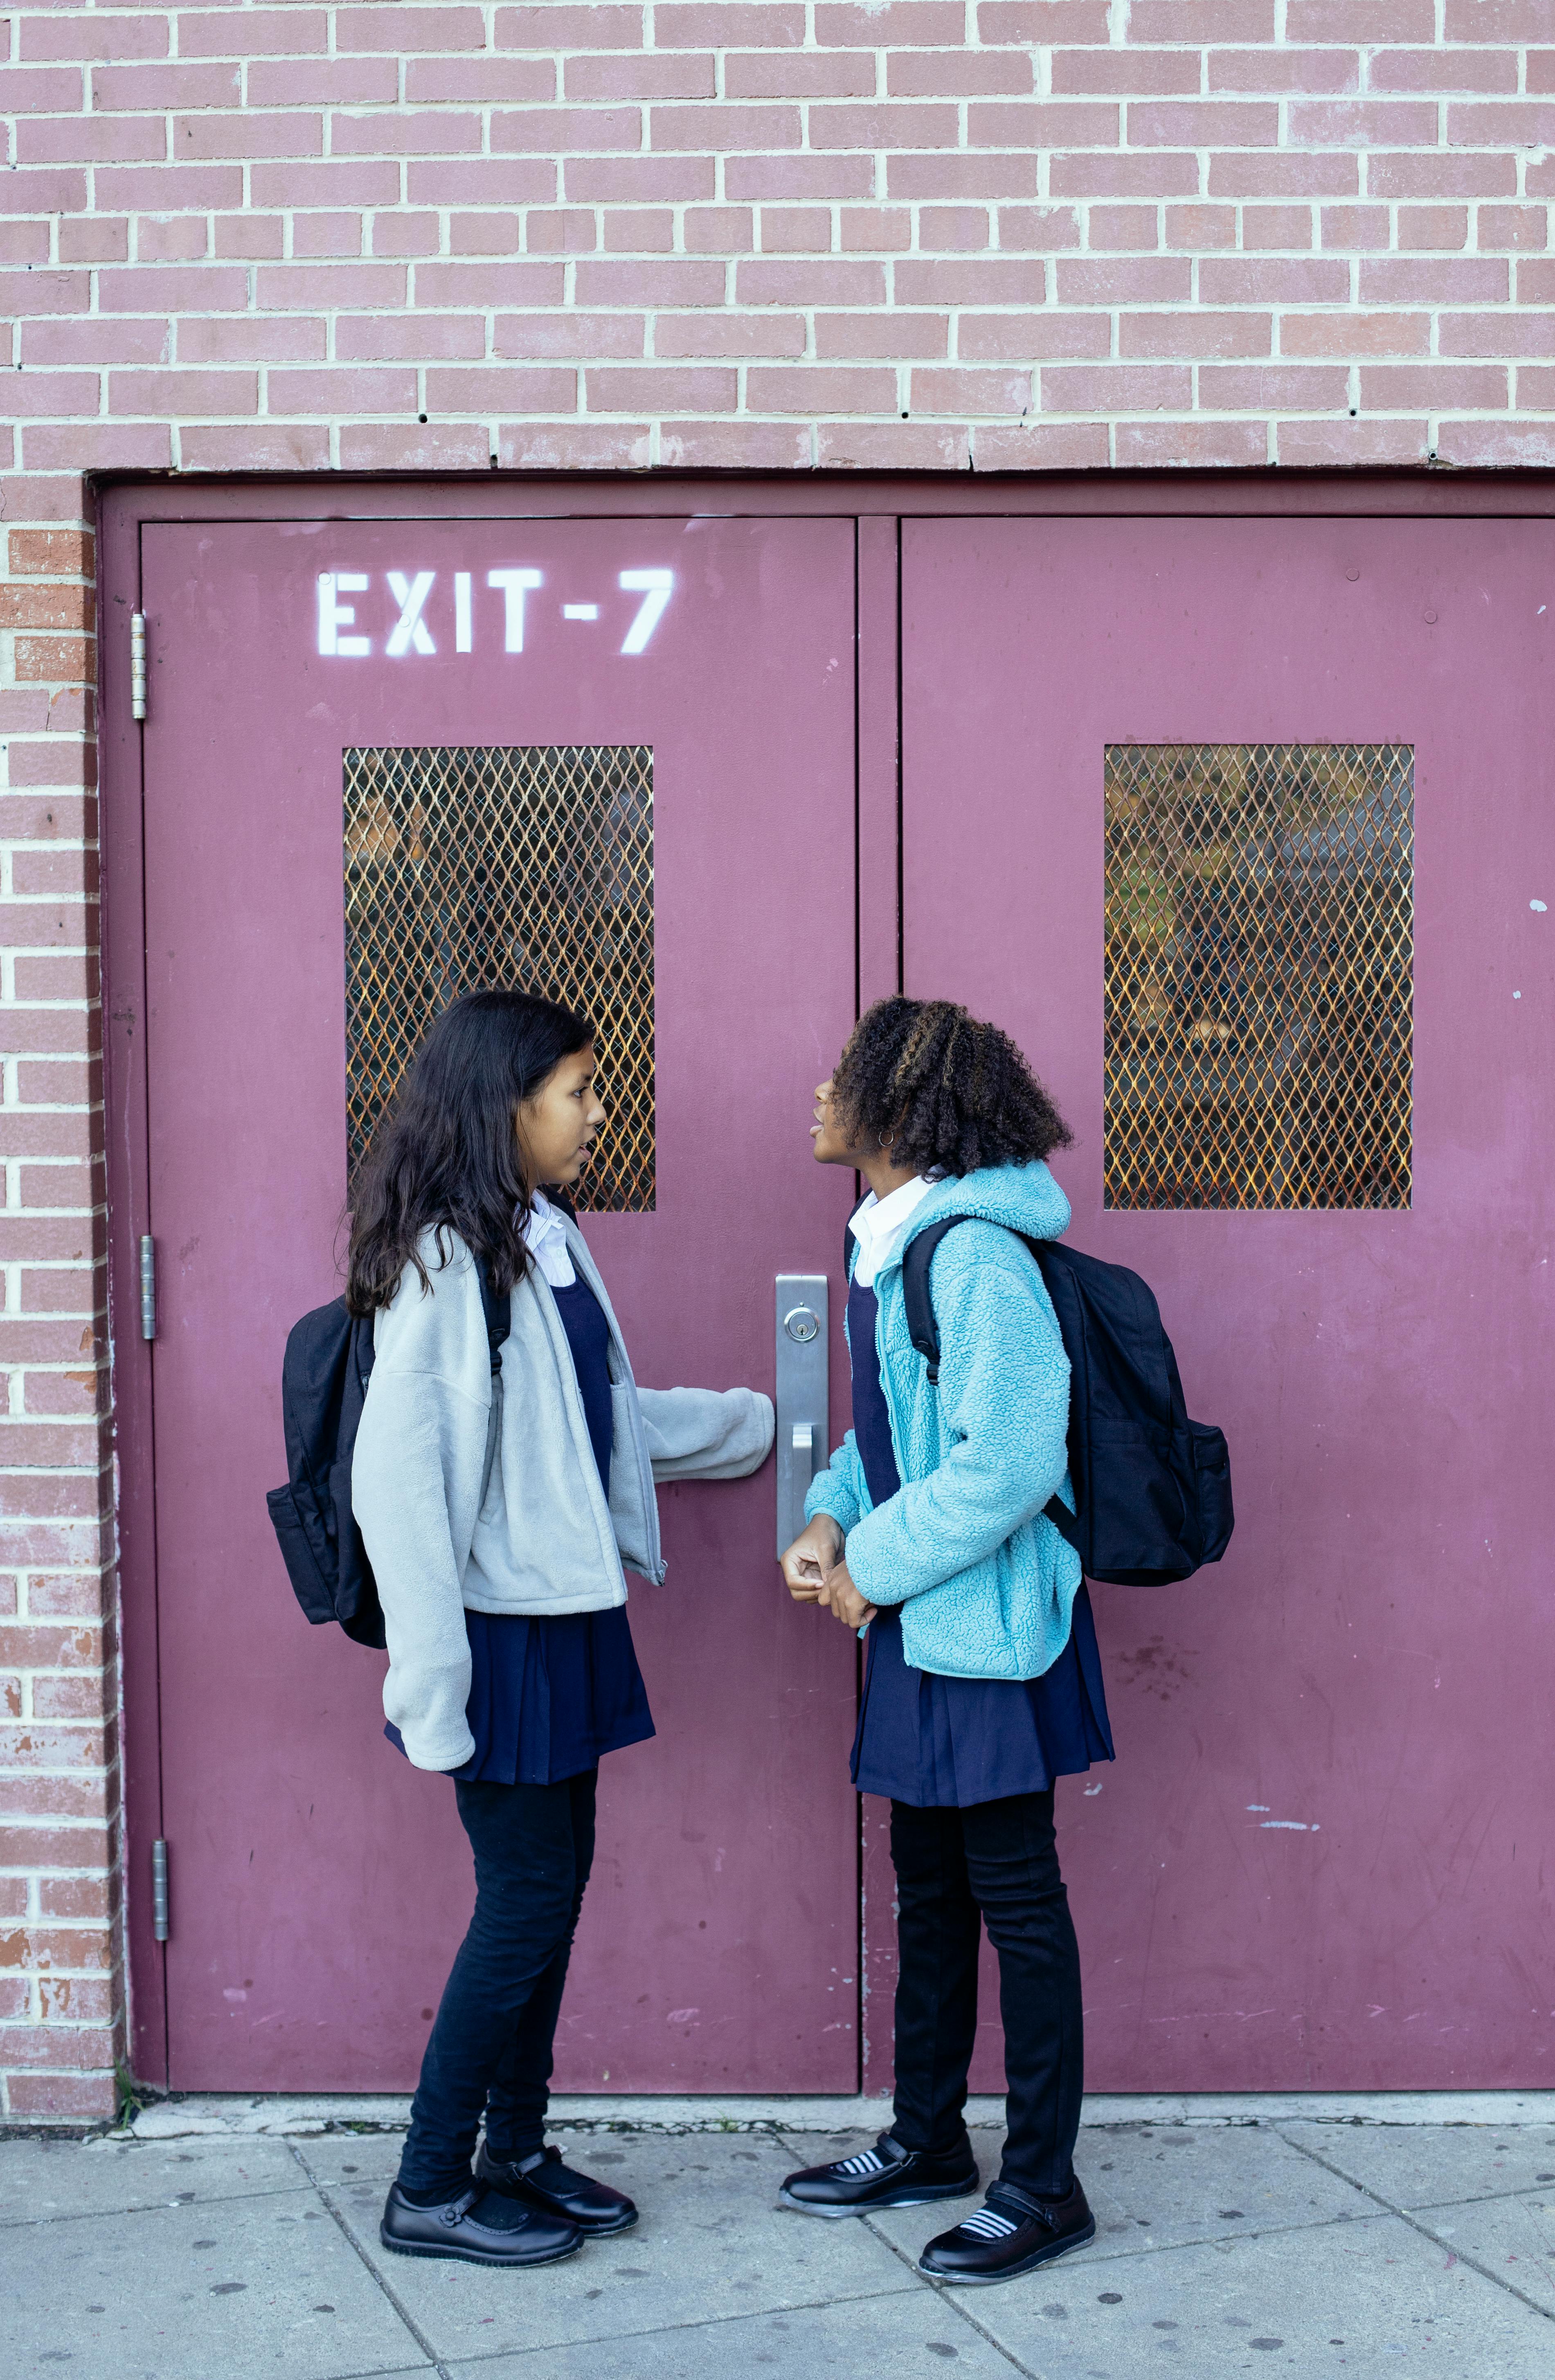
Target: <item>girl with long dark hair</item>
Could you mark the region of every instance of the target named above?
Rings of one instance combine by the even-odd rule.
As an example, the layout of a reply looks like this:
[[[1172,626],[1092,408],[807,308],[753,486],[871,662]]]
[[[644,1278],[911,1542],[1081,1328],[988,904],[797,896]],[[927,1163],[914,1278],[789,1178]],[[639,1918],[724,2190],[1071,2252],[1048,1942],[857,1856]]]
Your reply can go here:
[[[377,1583],[387,1633],[386,1732],[416,1767],[450,1774],[475,1862],[477,1900],[429,2037],[402,2160],[380,2227],[384,2245],[403,2252],[506,2265],[550,2263],[638,2219],[630,2199],[567,2168],[543,2140],[554,2032],[592,1850],[598,1760],[654,1732],[627,1620],[625,1568],[662,1579],[654,1478],[742,1476],[760,1466],[772,1442],[771,1405],[757,1391],[638,1389],[604,1287],[562,1191],[579,1178],[601,1123],[591,1026],[569,1009],[517,990],[492,988],[460,998],[431,1026],[368,1162],[353,1214],[347,1300],[353,1313],[374,1316],[374,1362],[353,1456],[353,1505]]]
[[[1079,1957],[1055,1847],[1053,1779],[1113,1756],[1095,1634],[1078,1560],[1043,1510],[1056,1491],[1073,1508],[1066,1451],[1070,1370],[1051,1300],[1025,1238],[1057,1238],[1070,1210],[1044,1160],[1070,1135],[1010,1038],[952,1003],[893,998],[866,1013],[817,1099],[815,1158],[861,1172],[870,1190],[854,1217],[847,1320],[855,1426],[808,1495],[808,1525],[783,1558],[790,1592],[866,1632],[867,1659],[851,1770],[857,1790],[889,1796],[899,1905],[894,2122],[871,2151],[790,2176],[782,2194],[806,2212],[838,2216],[968,2195],[979,2180],[963,2113],[976,2027],[980,1925],[998,1950],[1008,2093],[1002,2170],[978,2210],[926,2246],[921,2268],[945,2282],[1005,2281],[1088,2240],[1096,2228],[1072,2164],[1084,2079]],[[916,1234],[950,1217],[965,1218],[931,1251],[930,1289],[942,1349],[937,1387],[907,1331],[902,1259]]]

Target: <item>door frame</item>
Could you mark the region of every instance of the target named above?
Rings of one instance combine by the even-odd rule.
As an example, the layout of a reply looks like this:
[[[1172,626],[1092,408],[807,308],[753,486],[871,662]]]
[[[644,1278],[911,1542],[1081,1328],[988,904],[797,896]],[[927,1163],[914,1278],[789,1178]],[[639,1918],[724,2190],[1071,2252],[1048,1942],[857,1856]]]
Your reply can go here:
[[[124,1733],[121,1792],[130,2069],[139,2080],[165,2088],[169,2073],[164,1949],[153,1938],[149,1881],[152,1843],[164,1832],[151,1350],[140,1336],[138,1242],[149,1220],[142,736],[129,711],[129,613],[140,608],[142,531],[151,525],[396,518],[412,506],[419,520],[723,516],[853,518],[856,526],[856,987],[858,1008],[902,987],[900,538],[904,520],[940,517],[1548,518],[1555,515],[1555,471],[1311,473],[1264,470],[1016,475],[456,475],[355,480],[327,472],[262,480],[150,480],[114,475],[95,482],[98,534],[99,798],[112,1424],[117,1463],[116,1518]],[[892,1962],[891,1874],[884,1826],[861,1805],[859,1849],[860,2088],[890,2087],[890,2028],[870,2025]]]

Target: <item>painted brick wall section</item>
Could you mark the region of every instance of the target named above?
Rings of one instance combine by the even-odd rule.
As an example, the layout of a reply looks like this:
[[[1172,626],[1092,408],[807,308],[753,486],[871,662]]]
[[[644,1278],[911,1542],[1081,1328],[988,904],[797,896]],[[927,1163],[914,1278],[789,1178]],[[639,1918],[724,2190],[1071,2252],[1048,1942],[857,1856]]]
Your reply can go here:
[[[124,2011],[114,1895],[116,1787],[91,744],[92,561],[83,474],[107,468],[403,470],[509,468],[977,468],[1555,463],[1555,0],[691,0],[330,6],[28,7],[0,17],[0,309],[11,407],[1,409],[0,740],[5,749],[4,1412],[0,1674],[0,2060],[8,2115],[103,2113]]]

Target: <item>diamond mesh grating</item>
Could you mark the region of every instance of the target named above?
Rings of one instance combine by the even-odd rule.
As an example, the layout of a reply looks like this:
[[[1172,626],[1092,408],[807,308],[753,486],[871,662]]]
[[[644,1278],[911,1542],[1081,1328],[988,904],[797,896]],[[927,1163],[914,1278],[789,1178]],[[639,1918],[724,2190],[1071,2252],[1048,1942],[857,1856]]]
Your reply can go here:
[[[1407,1208],[1411,1195],[1413,747],[1403,745],[1108,747],[1105,769],[1106,867],[1104,1202],[1110,1208]]]
[[[348,1157],[353,1175],[414,1051],[434,1016],[461,992],[492,984],[513,984],[575,1005],[592,1019],[599,1038],[601,1093],[609,1113],[577,1202],[595,1210],[651,1211],[655,1202],[652,756],[649,747],[454,747],[354,748],[344,753]]]

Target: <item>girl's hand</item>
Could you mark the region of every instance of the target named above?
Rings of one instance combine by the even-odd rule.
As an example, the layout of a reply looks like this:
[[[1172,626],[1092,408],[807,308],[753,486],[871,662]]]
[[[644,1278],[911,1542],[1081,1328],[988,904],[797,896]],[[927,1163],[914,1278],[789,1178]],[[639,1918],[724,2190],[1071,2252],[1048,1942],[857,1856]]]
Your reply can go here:
[[[876,1608],[864,1597],[854,1583],[844,1560],[838,1560],[829,1571],[821,1586],[818,1599],[822,1608],[830,1609],[844,1624],[855,1631],[868,1624],[876,1615]]]
[[[840,1561],[845,1539],[838,1524],[830,1514],[818,1514],[781,1557],[782,1572],[794,1600],[802,1603],[814,1603],[820,1599],[826,1574]]]

